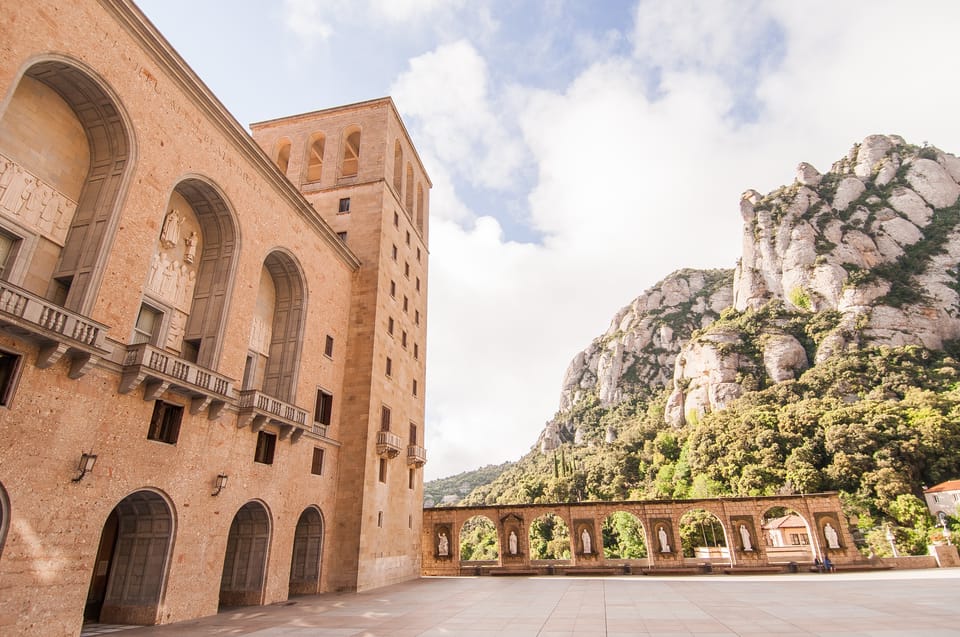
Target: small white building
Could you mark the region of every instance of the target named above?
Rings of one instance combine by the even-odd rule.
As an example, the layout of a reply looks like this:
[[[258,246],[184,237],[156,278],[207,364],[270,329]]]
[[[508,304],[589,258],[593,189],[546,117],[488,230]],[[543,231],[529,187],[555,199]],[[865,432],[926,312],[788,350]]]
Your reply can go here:
[[[927,505],[932,514],[938,518],[941,512],[951,516],[960,516],[960,479],[943,482],[923,491]]]

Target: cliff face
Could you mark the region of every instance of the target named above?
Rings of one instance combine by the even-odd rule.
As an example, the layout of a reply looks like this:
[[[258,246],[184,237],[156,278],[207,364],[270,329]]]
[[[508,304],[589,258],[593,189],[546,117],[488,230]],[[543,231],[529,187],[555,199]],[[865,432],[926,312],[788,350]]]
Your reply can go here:
[[[799,373],[841,351],[866,346],[916,345],[940,350],[946,342],[960,337],[960,159],[932,147],[916,147],[895,136],[871,135],[823,174],[805,162],[798,166],[796,182],[765,195],[749,189],[739,203],[743,224],[742,254],[731,281],[729,271],[681,270],[667,277],[615,315],[608,331],[575,357],[565,373],[558,416],[547,424],[539,443],[544,451],[576,436],[566,428],[563,416],[589,395],[608,407],[639,393],[672,388],[664,419],[673,426],[723,407],[746,391],[795,378]]]

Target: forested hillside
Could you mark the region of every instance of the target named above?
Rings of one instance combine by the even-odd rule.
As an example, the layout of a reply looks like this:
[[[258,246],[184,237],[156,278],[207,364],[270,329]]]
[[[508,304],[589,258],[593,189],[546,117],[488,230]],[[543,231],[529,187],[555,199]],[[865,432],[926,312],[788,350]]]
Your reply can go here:
[[[543,430],[535,449],[492,481],[472,491],[463,504],[703,497],[839,490],[846,509],[878,554],[889,552],[883,526],[894,528],[902,551],[922,552],[927,542],[940,539],[921,499],[923,487],[960,477],[960,160],[931,146],[912,146],[897,136],[870,136],[822,175],[807,163],[799,165],[796,182],[765,195],[748,190],[740,204],[744,228],[742,256],[734,272],[682,270],[667,277],[615,315],[608,330],[573,359],[563,381],[559,410]]]

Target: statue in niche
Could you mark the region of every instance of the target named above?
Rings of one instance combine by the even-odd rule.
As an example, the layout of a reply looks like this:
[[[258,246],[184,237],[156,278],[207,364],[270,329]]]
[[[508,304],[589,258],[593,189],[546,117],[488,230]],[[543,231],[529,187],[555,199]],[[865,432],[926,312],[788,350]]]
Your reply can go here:
[[[590,535],[587,528],[583,528],[581,535],[583,550],[583,554],[592,554],[592,544]]]
[[[516,555],[518,552],[518,541],[516,533],[512,529],[509,536],[508,541],[509,554]]]
[[[19,165],[15,165],[12,176],[0,200],[0,208],[8,211],[13,214],[19,214],[19,211],[24,202],[30,195],[33,188],[34,178],[30,174],[25,172]]]
[[[449,545],[447,536],[445,532],[441,531],[438,538],[438,556],[447,556],[449,551]]]
[[[744,551],[752,551],[753,549],[749,531],[745,524],[741,523],[739,526],[739,532],[741,536],[743,548]]]
[[[839,538],[837,532],[830,522],[827,522],[824,528],[824,535],[827,541],[828,548],[833,549],[839,549]]]
[[[0,172],[0,193],[5,192],[7,188],[12,180],[15,166],[14,162],[13,162],[4,158],[2,164],[3,168]],[[0,197],[2,197],[1,193]]]
[[[658,536],[660,547],[660,553],[671,553],[670,545],[669,544],[667,535],[663,526],[658,527]]]
[[[197,248],[198,238],[198,234],[196,231],[192,231],[184,240],[185,245],[184,262],[188,264],[193,264],[195,259]]]
[[[180,351],[185,329],[186,317],[183,313],[174,311],[172,314],[167,336],[166,347],[176,351]]]
[[[164,219],[160,240],[162,246],[168,250],[178,245],[180,237],[180,231],[184,218],[177,209],[171,209]]]

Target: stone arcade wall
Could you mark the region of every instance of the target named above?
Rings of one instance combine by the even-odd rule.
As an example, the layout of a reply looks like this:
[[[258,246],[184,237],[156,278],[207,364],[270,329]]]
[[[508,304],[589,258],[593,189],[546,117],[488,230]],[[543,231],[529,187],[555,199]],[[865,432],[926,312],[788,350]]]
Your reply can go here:
[[[475,566],[476,562],[461,562],[459,552],[459,536],[464,523],[475,515],[485,516],[493,522],[498,532],[499,557],[495,566],[505,570],[531,570],[543,565],[531,560],[528,545],[529,524],[544,514],[555,514],[563,520],[570,532],[570,560],[563,563],[569,569],[588,569],[621,565],[632,560],[605,560],[601,530],[604,519],[612,513],[623,511],[633,514],[642,522],[649,558],[641,566],[651,570],[685,568],[691,563],[684,559],[680,543],[680,519],[687,512],[701,508],[716,516],[723,526],[732,567],[764,567],[770,564],[764,542],[760,534],[763,513],[774,507],[785,507],[794,511],[803,518],[811,532],[812,550],[820,557],[828,556],[835,565],[851,564],[861,559],[849,531],[836,492],[809,495],[711,499],[515,505],[437,508],[424,509],[422,548],[423,575],[459,575],[465,566]],[[584,531],[589,535],[589,551],[584,550]],[[748,551],[743,538],[743,532],[748,534],[750,547]],[[828,525],[837,533],[834,538]],[[517,538],[511,543],[511,533]]]

